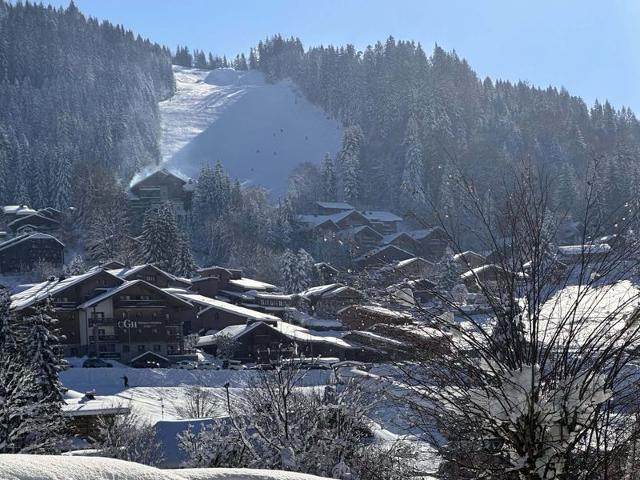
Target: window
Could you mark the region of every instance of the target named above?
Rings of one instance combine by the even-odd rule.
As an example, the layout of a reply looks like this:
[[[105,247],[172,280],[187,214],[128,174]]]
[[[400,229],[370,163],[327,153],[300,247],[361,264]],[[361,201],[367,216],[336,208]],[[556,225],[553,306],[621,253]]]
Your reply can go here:
[[[141,300],[150,300],[150,296],[148,295],[140,295],[139,298]]]
[[[154,345],[153,347],[153,351],[156,352],[161,352],[161,345]]]
[[[154,275],[145,275],[144,278],[144,280],[150,283],[152,283],[156,281],[156,276]]]
[[[145,346],[143,345],[138,345],[137,349],[139,353],[142,353],[146,351]]]
[[[158,329],[157,328],[153,328],[152,331],[152,333],[156,334],[158,333]]]
[[[175,345],[168,345],[167,348],[167,353],[171,355],[171,354],[175,354],[177,351],[177,346]]]
[[[101,335],[105,335],[106,333],[105,329],[100,329],[99,327],[98,332],[99,337]]]

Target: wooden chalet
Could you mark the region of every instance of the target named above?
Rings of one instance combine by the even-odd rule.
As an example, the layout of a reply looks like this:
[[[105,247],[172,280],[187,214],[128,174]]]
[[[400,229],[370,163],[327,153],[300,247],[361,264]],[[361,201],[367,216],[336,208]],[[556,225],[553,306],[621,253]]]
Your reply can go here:
[[[340,213],[347,211],[356,210],[353,206],[347,203],[343,202],[328,202],[318,201],[314,203],[315,214],[320,215],[330,215]]]
[[[140,225],[145,213],[148,209],[168,202],[174,206],[178,220],[183,220],[187,213],[191,210],[192,196],[193,189],[195,185],[191,179],[185,179],[166,169],[160,169],[133,184],[130,188],[129,193],[129,208],[132,220],[132,225]]]
[[[54,232],[60,230],[60,222],[55,219],[37,212],[29,215],[18,216],[15,220],[12,221],[6,226],[15,234],[31,232]]]
[[[401,232],[384,236],[382,243],[386,245],[393,245],[399,248],[409,252],[415,254],[420,251],[420,243],[413,237],[409,233],[405,232]]]
[[[329,284],[334,283],[337,279],[340,271],[328,263],[324,262],[319,262],[314,265],[313,273],[315,282],[317,284]]]
[[[383,235],[379,233],[368,225],[363,225],[361,226],[351,227],[338,232],[337,237],[348,243],[351,247],[361,251],[368,251],[379,245],[383,239]]]
[[[26,233],[0,243],[0,273],[17,273],[33,271],[36,265],[40,263],[48,264],[61,269],[64,263],[64,244],[51,235],[43,233]]]
[[[150,351],[164,356],[181,353],[183,349],[183,324],[194,315],[193,306],[188,302],[143,280],[125,280],[101,268],[94,268],[84,274],[40,283],[12,296],[12,309],[18,313],[27,313],[49,298],[55,310],[61,332],[64,336],[63,346],[65,356],[80,356],[85,355],[115,359],[125,362],[142,353]]]
[[[436,271],[437,267],[434,263],[420,257],[416,257],[402,260],[393,265],[393,269],[396,277],[400,279],[418,279],[432,276]]]
[[[463,282],[469,291],[478,291],[478,281],[488,286],[496,285],[502,282],[511,281],[513,274],[498,265],[490,264],[491,265],[486,265],[467,271],[460,276]]]
[[[443,257],[449,244],[449,239],[447,233],[440,227],[427,228],[429,229],[414,230],[407,233],[417,241],[418,245],[418,250],[416,254],[428,260],[437,261]]]
[[[403,220],[403,218],[397,215],[387,211],[362,211],[363,214],[369,221],[372,227],[383,235],[390,235],[396,233],[398,230],[398,226]]]
[[[393,245],[386,245],[374,249],[363,255],[353,260],[356,267],[367,269],[373,269],[380,268],[392,263],[416,257],[415,255],[399,248]]]
[[[164,271],[152,264],[143,264],[130,267],[117,267],[108,271],[116,276],[125,280],[142,280],[155,286],[161,288],[187,288],[191,286],[191,282],[187,279],[177,277],[169,273]]]
[[[331,284],[314,287],[305,291],[300,294],[301,301],[306,305],[306,309],[312,314],[318,317],[328,319],[336,318],[338,311],[349,306],[362,303],[365,297],[363,293],[355,289],[339,283]]]
[[[379,323],[396,325],[399,324],[410,324],[414,319],[408,314],[401,312],[378,306],[368,305],[353,305],[342,309],[338,312],[337,317],[345,327],[351,330],[365,330]]]
[[[477,268],[485,264],[487,260],[486,257],[471,250],[459,253],[453,256],[453,260],[462,272],[472,269]]]

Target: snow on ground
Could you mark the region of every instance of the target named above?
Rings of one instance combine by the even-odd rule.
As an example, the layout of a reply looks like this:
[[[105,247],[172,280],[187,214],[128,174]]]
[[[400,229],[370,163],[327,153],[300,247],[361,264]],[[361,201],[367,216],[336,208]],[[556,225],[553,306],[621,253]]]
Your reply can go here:
[[[161,153],[166,165],[190,176],[195,176],[204,162],[213,164],[220,159],[232,177],[265,186],[280,195],[286,188],[287,176],[296,165],[306,161],[319,163],[326,152],[335,153],[339,148],[342,132],[338,123],[328,118],[323,111],[306,100],[291,82],[283,81],[273,84],[266,83],[261,73],[253,71],[239,72],[229,69],[209,71],[174,66],[177,91],[173,97],[160,103],[161,119]]]
[[[107,458],[95,457],[82,457],[39,455],[0,455],[0,479],[5,480],[323,480],[319,477],[289,472],[258,470],[230,469],[204,469],[162,470],[140,464]]]
[[[225,382],[230,384],[229,392],[232,397],[238,395],[256,373],[252,371],[216,370],[147,369],[138,369],[114,366],[114,368],[71,368],[61,373],[60,377],[64,386],[72,391],[82,393],[94,390],[96,395],[101,396],[110,395],[115,406],[129,406],[136,413],[152,422],[181,419],[177,410],[184,402],[187,389],[191,386],[200,386],[212,391],[214,395],[220,399],[220,415],[224,415],[226,396]],[[304,377],[304,386],[323,385],[327,383],[331,372],[319,370],[311,370]],[[123,385],[123,377],[128,376],[130,388],[125,389]]]

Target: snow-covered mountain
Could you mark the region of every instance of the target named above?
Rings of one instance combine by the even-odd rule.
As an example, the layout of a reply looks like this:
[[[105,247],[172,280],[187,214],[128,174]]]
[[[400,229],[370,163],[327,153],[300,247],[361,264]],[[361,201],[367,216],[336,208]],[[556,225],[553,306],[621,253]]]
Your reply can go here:
[[[325,114],[322,109],[311,104],[296,90],[295,85],[287,81],[270,84],[265,82],[262,73],[255,71],[244,72],[227,69],[209,71],[173,66],[178,90],[174,96],[160,104],[162,119],[161,150],[165,166],[176,169],[190,176],[195,176],[204,162],[212,164],[220,160],[232,177],[238,177],[241,181],[264,185],[277,195],[285,192],[288,174],[297,164],[307,161],[319,163],[326,152],[333,154],[338,150],[342,134],[341,126]]]

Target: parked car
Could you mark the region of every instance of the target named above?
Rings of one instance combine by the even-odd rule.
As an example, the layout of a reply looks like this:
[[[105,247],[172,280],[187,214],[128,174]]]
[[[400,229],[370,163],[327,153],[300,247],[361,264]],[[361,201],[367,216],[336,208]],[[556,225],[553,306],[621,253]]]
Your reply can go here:
[[[238,360],[223,360],[222,364],[222,368],[224,369],[237,370],[244,370],[248,368],[244,365]]]
[[[196,367],[197,369],[208,370],[219,370],[219,367],[211,362],[207,361],[203,361],[198,363]]]
[[[275,370],[276,366],[275,364],[271,363],[264,363],[262,364],[257,364],[249,368],[251,370],[265,370],[263,371],[270,370]]]
[[[83,368],[112,368],[113,366],[112,364],[101,359],[97,358],[89,358],[83,362]]]
[[[197,368],[197,367],[194,363],[187,360],[182,360],[176,363],[176,368],[181,369],[192,370]]]

